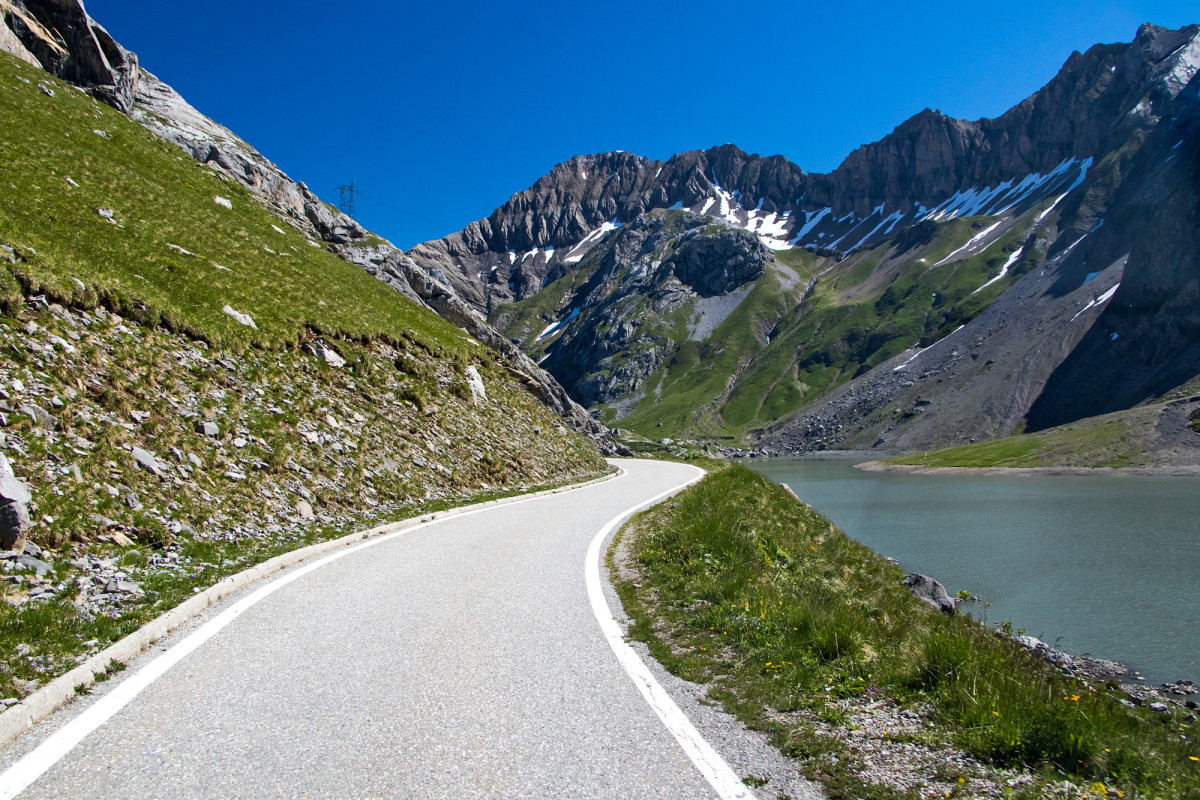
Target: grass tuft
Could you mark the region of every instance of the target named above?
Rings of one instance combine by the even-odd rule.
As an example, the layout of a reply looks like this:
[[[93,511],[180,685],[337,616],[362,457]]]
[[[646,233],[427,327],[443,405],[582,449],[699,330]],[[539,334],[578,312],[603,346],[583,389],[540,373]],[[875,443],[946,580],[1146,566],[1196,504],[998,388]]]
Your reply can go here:
[[[728,707],[752,725],[773,730],[785,751],[815,760],[813,769],[834,784],[855,787],[866,796],[886,797],[855,782],[850,758],[828,759],[836,747],[807,728],[812,719],[841,720],[837,699],[867,697],[932,706],[938,730],[980,760],[1000,767],[1032,769],[1045,782],[1066,778],[1083,783],[1099,782],[1135,797],[1200,798],[1200,773],[1193,720],[1178,710],[1165,714],[1121,705],[1119,690],[1089,685],[1068,677],[967,616],[948,617],[931,611],[900,585],[901,571],[847,536],[784,489],[740,465],[714,473],[666,503],[635,518],[622,533],[623,547],[635,557],[617,582],[620,598],[635,622],[630,636],[647,642],[668,668],[688,679],[718,682]],[[786,725],[768,718],[766,709],[808,711],[800,720]]]

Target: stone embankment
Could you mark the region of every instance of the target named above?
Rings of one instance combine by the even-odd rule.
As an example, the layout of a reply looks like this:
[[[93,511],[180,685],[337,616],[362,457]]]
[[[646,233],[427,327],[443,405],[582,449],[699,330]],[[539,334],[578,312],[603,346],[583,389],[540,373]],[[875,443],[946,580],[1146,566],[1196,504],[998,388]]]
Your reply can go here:
[[[312,335],[305,347],[281,351],[215,351],[202,341],[135,322],[101,308],[69,309],[37,297],[0,320],[0,546],[0,626],[7,620],[10,634],[0,636],[0,698],[11,702],[201,587],[277,553],[332,536],[370,520],[405,517],[422,508],[598,474],[607,468],[589,441],[575,433],[520,385],[495,355],[479,346],[476,357],[440,358],[415,342],[362,342]],[[39,635],[36,620],[53,620],[54,631]]]

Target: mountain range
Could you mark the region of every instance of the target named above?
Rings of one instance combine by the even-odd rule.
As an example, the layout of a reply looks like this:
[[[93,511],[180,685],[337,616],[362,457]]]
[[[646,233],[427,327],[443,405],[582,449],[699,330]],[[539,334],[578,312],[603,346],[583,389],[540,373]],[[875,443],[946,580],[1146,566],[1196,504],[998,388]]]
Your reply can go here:
[[[1167,397],[1200,374],[1198,179],[1200,26],[1168,30],[1147,23],[1130,43],[1102,44],[1072,55],[1049,84],[998,118],[963,122],[927,108],[878,142],[859,147],[831,174],[808,173],[780,155],[762,157],[725,145],[657,161],[622,152],[573,157],[464,231],[413,248],[408,254],[541,362],[578,399],[609,422],[643,435],[681,436],[753,445],[767,453],[838,447],[924,449],[1037,430]]]
[[[623,152],[575,156],[464,230],[403,252],[328,205],[227,129],[199,113],[109,36],[76,2],[5,0],[0,47],[79,86],[250,191],[313,240],[452,322],[498,353],[543,401],[609,453],[621,450],[606,428],[622,429],[633,438],[688,438],[774,453],[833,448],[927,449],[1033,431],[1191,393],[1200,374],[1200,231],[1196,226],[1200,173],[1200,25],[1173,30],[1143,24],[1131,43],[1102,44],[1073,55],[1041,90],[995,119],[964,121],[927,108],[878,141],[858,148],[828,175],[807,172],[781,155],[762,157],[727,144],[658,161]]]

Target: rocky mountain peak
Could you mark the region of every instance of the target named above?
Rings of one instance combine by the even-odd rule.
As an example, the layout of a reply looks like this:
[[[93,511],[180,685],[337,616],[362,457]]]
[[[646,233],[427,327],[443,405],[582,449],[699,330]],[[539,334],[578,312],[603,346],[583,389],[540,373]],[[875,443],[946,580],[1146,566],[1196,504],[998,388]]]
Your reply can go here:
[[[578,261],[604,232],[654,209],[682,208],[751,230],[773,248],[803,247],[843,254],[878,244],[887,234],[930,218],[996,214],[1005,209],[1027,207],[1082,186],[1104,152],[1158,125],[1170,104],[1193,79],[1200,63],[1200,25],[1174,30],[1144,24],[1132,43],[1100,44],[1069,57],[1058,74],[1040,90],[995,119],[961,120],[928,107],[903,122],[880,141],[857,148],[830,174],[808,173],[781,155],[764,157],[728,144],[678,154],[663,162],[620,151],[580,156],[565,161],[483,219],[444,239],[420,244],[409,253],[419,263],[446,275],[460,294],[482,312],[538,290],[555,267]]]

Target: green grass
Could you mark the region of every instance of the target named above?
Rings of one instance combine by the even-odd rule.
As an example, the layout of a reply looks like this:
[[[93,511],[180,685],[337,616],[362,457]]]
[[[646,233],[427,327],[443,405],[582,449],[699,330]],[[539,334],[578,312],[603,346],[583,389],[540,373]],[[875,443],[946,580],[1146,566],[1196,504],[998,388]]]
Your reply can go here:
[[[936,468],[951,467],[973,468],[1100,467],[1120,468],[1144,466],[1153,462],[1151,445],[1162,406],[1156,405],[1107,414],[1031,434],[1024,434],[919,454],[908,454],[887,459],[882,463]]]
[[[975,291],[996,274],[1020,243],[1017,233],[1009,233],[976,256],[932,267],[992,221],[985,218],[967,218],[940,224],[932,243],[897,258],[884,248],[858,253],[838,265],[802,250],[780,251],[775,257],[800,273],[802,285],[819,272],[828,269],[802,303],[795,292],[783,293],[774,277],[764,277],[730,318],[704,343],[682,341],[670,362],[648,382],[661,387],[661,393],[650,395],[620,425],[647,435],[694,435],[739,439],[751,430],[772,424],[917,343],[926,347],[974,318],[1034,263],[1027,258],[1010,268],[1009,276],[980,292]],[[881,288],[861,294],[850,292],[880,271],[888,276]],[[775,327],[769,343],[760,332]]]
[[[0,697],[25,693],[13,680],[47,680],[203,587],[279,553],[388,520],[600,474],[608,469],[590,441],[573,433],[510,374],[500,357],[455,327],[304,236],[252,195],[122,115],[61,82],[0,52],[0,245],[0,274],[0,377],[12,398],[0,439],[18,477],[32,488],[35,525],[30,535],[55,566],[56,600],[27,602],[30,583],[0,585],[0,634]],[[69,560],[88,553],[120,558],[147,594],[95,619],[82,619],[72,604],[81,572]],[[143,446],[171,464],[163,480],[137,468],[129,450]],[[135,544],[126,551],[107,543],[93,513],[113,519]],[[300,348],[319,336],[347,361],[337,370]],[[51,407],[55,422],[44,428],[12,409],[27,401]],[[464,377],[469,365],[480,370],[488,400],[476,404]],[[173,573],[152,563],[165,552],[180,552],[185,568]],[[294,512],[298,498],[310,501],[319,521],[300,523]],[[220,422],[220,436],[202,436],[193,427],[199,418]],[[241,325],[221,310],[226,304],[256,320],[257,329]],[[136,492],[144,508],[137,510],[101,488],[106,483],[125,499]],[[200,459],[196,470],[185,469],[184,451]],[[52,88],[54,98],[39,92],[38,82]],[[216,196],[230,199],[232,210],[213,201]],[[67,308],[48,308],[38,294]],[[96,209],[113,209],[112,224]],[[383,241],[368,235],[364,247]]]
[[[746,298],[728,318],[717,327],[706,342],[697,342],[680,337],[677,351],[662,371],[647,383],[657,385],[660,391],[650,396],[631,414],[621,420],[621,425],[649,436],[674,436],[682,431],[719,434],[726,433],[726,422],[713,419],[713,403],[724,393],[731,375],[765,345],[760,332],[764,324],[770,324],[784,314],[790,305],[775,276],[767,275],[760,279]]]
[[[536,338],[552,320],[559,316],[564,303],[590,279],[599,265],[594,261],[585,258],[579,269],[574,270],[566,275],[551,282],[538,292],[528,298],[499,306],[488,317],[492,324],[501,326],[502,332],[511,337],[521,339],[527,351],[536,354],[542,352],[544,346],[537,345]]]
[[[42,293],[91,305],[99,300],[128,316],[183,331],[227,348],[293,346],[308,328],[355,337],[417,337],[455,351],[464,348],[462,332],[404,298],[360,269],[317,246],[261,206],[262,201],[114,110],[6,54],[0,52],[0,243],[14,247],[25,260],[7,268],[28,294]],[[221,311],[226,304],[254,318],[257,330],[239,324]],[[16,285],[7,277],[0,280],[0,299],[20,300]],[[114,210],[118,227],[96,213],[101,208]],[[215,195],[230,199],[232,211],[213,202]],[[41,94],[37,82],[53,87],[54,98]],[[181,254],[172,244],[196,255]]]
[[[837,796],[884,796],[857,784],[852,756],[830,757],[831,741],[815,735],[805,722],[785,723],[765,710],[805,712],[801,717],[840,719],[833,701],[850,696],[929,704],[935,709],[936,731],[987,764],[1031,768],[1046,781],[1067,778],[1082,784],[1101,782],[1136,797],[1200,798],[1200,752],[1194,742],[1194,723],[1178,710],[1165,715],[1119,705],[1119,691],[1075,682],[966,616],[948,617],[929,610],[899,584],[902,573],[765,478],[739,466],[716,472],[671,500],[635,518],[623,532],[636,571],[618,580],[621,599],[634,622],[630,636],[648,643],[654,655],[677,675],[714,684],[710,693],[749,724],[769,731],[785,751],[804,758],[808,772],[838,787]]]

